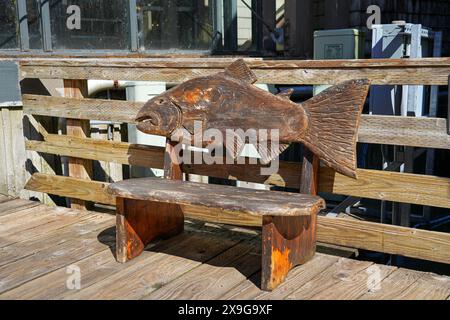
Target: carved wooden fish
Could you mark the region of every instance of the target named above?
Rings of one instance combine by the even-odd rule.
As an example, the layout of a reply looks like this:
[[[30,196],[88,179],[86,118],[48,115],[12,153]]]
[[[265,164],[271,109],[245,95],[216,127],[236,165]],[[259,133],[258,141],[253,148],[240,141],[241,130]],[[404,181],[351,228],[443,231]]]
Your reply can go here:
[[[291,90],[274,95],[253,85],[257,79],[253,72],[248,68],[243,60],[238,59],[222,72],[209,76],[200,77],[189,80],[153,98],[145,104],[136,117],[137,127],[142,132],[170,137],[175,130],[183,127],[193,134],[194,121],[201,121],[203,130],[214,128],[220,130],[225,138],[227,129],[241,129],[245,131],[249,129],[278,129],[280,148],[268,154],[260,154],[262,162],[266,163],[275,157],[291,143],[298,142],[304,144],[326,164],[342,174],[356,178],[356,142],[360,116],[369,88],[369,81],[365,79],[348,81],[330,88],[301,104],[296,104],[290,100]],[[246,142],[241,140],[236,136],[235,156],[239,155]]]

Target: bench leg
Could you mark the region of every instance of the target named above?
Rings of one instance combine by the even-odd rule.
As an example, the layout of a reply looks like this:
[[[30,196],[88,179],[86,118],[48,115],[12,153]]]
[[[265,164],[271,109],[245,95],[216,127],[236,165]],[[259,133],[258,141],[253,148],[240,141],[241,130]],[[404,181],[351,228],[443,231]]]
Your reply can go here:
[[[130,199],[116,197],[116,204],[117,209],[116,218],[116,258],[118,262],[125,262],[134,258],[140,254],[145,248],[147,244],[156,238],[168,238],[182,232],[184,227],[184,216],[179,206],[172,204]]]
[[[262,239],[262,271],[261,286],[262,290],[270,291],[274,289],[281,283],[282,283],[291,269],[300,264],[307,262],[315,254],[316,244],[316,228],[317,214],[314,213],[309,216],[281,217],[283,216],[263,216]]]

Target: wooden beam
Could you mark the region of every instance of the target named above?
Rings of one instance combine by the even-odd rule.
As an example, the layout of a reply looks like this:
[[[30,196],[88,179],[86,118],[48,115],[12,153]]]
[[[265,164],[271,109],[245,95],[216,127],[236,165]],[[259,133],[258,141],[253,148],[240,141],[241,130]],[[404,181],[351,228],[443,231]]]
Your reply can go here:
[[[446,119],[442,118],[424,118],[393,116],[362,115],[358,136],[358,141],[365,143],[376,143],[394,145],[450,149],[450,137],[447,133],[446,123]],[[82,119],[134,123],[135,116],[144,104],[140,102],[118,101],[95,99],[72,99],[56,97],[35,95],[23,95],[24,113],[28,114]]]
[[[324,84],[333,85],[355,79],[369,79],[373,85],[445,85],[447,81],[447,76],[450,71],[450,67],[435,68],[431,67],[416,68],[398,67],[386,70],[369,68],[365,69],[334,68],[326,69],[284,69],[274,70],[254,69],[258,83],[275,84],[306,85],[317,85]],[[56,67],[42,66],[38,67],[23,66],[21,70],[21,78],[80,79],[94,79],[105,80],[118,78],[133,81],[159,81],[173,83],[180,83],[196,77],[212,75],[224,69],[208,69],[194,68],[190,69],[158,68],[143,68],[101,67]]]
[[[321,242],[399,255],[450,264],[450,234],[402,227],[356,220],[335,218],[319,216],[318,221],[317,240]],[[35,173],[26,185],[26,189],[41,192],[45,192],[64,196],[81,198],[88,201],[93,201],[106,204],[115,205],[115,198],[106,192],[107,183],[98,182],[59,176]],[[261,226],[261,218],[238,213],[227,212],[213,208],[193,207],[183,207],[185,216],[189,218],[205,220],[210,222],[249,226]]]
[[[375,199],[450,208],[450,199],[447,194],[450,189],[450,178],[374,170],[357,169],[358,179],[353,179],[337,173],[326,167],[321,167],[319,174],[319,191]],[[76,155],[94,160],[109,161],[125,164],[137,164],[153,168],[163,168],[164,147],[149,147],[138,145],[131,145],[127,143],[54,135],[47,135],[47,141],[27,141],[27,150],[49,153],[54,153],[65,156]],[[183,172],[187,174],[195,174],[213,177],[268,184],[269,185],[299,189],[302,164],[281,161],[279,172],[270,176],[264,176],[260,175],[261,165],[182,165]]]
[[[69,175],[72,177],[90,180],[92,178],[93,172],[92,161],[75,157],[69,157],[68,164]],[[79,99],[88,96],[87,80],[72,80],[64,79],[64,96],[68,98],[74,98]],[[66,130],[68,135],[71,135],[84,138],[90,136],[90,124],[89,120],[83,120],[68,118],[66,121]],[[89,209],[89,204],[76,198],[71,200],[71,208],[80,209]]]
[[[80,157],[87,159],[139,166],[153,168],[163,168],[164,153],[161,147],[156,147],[115,141],[75,137],[77,136],[56,135],[48,134],[45,141],[37,141],[33,140],[25,142],[27,150],[73,157]]]
[[[248,66],[253,69],[266,69],[270,70],[285,69],[308,68],[314,69],[319,68],[323,69],[338,68],[372,68],[383,69],[397,67],[413,67],[417,68],[428,67],[432,67],[441,68],[450,67],[450,57],[405,59],[363,59],[315,60],[275,59],[271,60],[263,58],[235,57],[189,57],[185,58],[175,57],[158,58],[157,56],[147,56],[143,55],[139,58],[106,56],[102,57],[72,57],[68,56],[64,57],[51,57],[47,58],[39,57],[4,56],[0,55],[0,61],[9,60],[17,61],[21,67],[29,66],[32,67],[46,66],[59,67],[98,67],[145,68],[164,68],[187,69],[191,68],[222,69],[229,65],[238,58],[243,58]]]
[[[409,59],[394,59],[390,62],[386,59],[374,60],[295,60],[291,61],[251,59],[245,59],[256,75],[260,83],[275,84],[336,84],[347,80],[368,78],[375,85],[397,84],[424,85],[447,85],[450,63],[449,58]],[[21,78],[81,79],[114,79],[160,81],[169,82],[182,82],[195,77],[213,74],[221,71],[232,62],[235,58],[185,59],[93,59],[74,58],[70,59],[39,59],[19,60]]]
[[[446,119],[442,118],[410,117],[394,116],[362,115],[360,126],[358,133],[358,142],[394,145],[398,145],[420,147],[431,148],[450,149],[450,136],[446,134]]]

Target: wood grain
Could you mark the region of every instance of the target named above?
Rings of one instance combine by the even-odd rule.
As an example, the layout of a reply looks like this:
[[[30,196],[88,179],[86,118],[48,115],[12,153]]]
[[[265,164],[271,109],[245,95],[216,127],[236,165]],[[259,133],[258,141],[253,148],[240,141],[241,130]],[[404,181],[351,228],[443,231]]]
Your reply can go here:
[[[310,216],[293,217],[283,216],[263,216],[261,239],[262,239],[262,244],[261,290],[271,291],[278,287],[286,278],[290,270],[298,265],[303,264],[309,260],[314,256],[316,248],[317,222],[317,212],[311,209]]]
[[[122,164],[127,164],[152,168],[163,168],[164,155],[161,147],[156,147],[115,141],[86,138],[82,138],[74,136],[64,135],[54,135],[50,134],[46,136],[45,141],[26,141],[26,149],[44,153],[56,154],[64,156],[75,156],[83,158]]]
[[[325,208],[325,204],[324,200],[316,196],[295,193],[261,190],[257,190],[210,184],[155,178],[136,178],[122,181],[109,185],[108,192],[112,195],[123,198],[186,205],[202,206],[210,208],[218,208],[222,210],[235,211],[252,215],[262,216],[266,215],[273,216],[309,216],[316,213],[321,209]]]
[[[260,256],[253,252],[257,244],[253,241],[243,241],[202,265],[188,272],[149,295],[144,297],[144,299],[155,300],[163,300],[168,299],[177,300],[182,299],[186,300],[215,299],[248,277],[260,268]]]
[[[447,134],[446,123],[446,119],[440,118],[425,118],[394,116],[362,115],[358,135],[358,141],[366,143],[380,143],[394,145],[399,145],[434,148],[450,149],[450,138]],[[23,95],[24,113],[58,117],[69,117],[78,119],[111,121],[133,123],[136,116],[144,103],[114,100],[88,99],[72,99],[56,97],[33,95]]]
[[[183,231],[184,223],[184,217],[179,212],[178,206],[173,204],[162,204],[157,202],[128,199],[116,197],[116,257],[117,261],[124,263],[136,257],[141,254],[149,243],[157,238],[169,238]]]
[[[358,169],[356,180],[337,173],[326,167],[321,167],[319,174],[319,191],[383,200],[450,208],[450,178],[373,170]],[[54,153],[70,156],[76,154],[80,157],[85,157],[90,159],[116,162],[124,164],[139,164],[154,168],[163,168],[164,147],[149,147],[124,143],[60,136],[49,135],[49,140],[45,142],[32,141],[27,143],[27,149],[42,152]],[[300,184],[301,164],[281,161],[279,171],[271,176],[264,176],[260,174],[261,165],[183,165],[183,172],[187,174],[196,174],[220,178],[268,184],[268,185],[298,189]]]
[[[75,157],[68,157],[68,164],[69,176],[89,180],[93,177],[93,165],[92,161]],[[64,79],[64,96],[68,98],[75,98],[79,99],[88,96],[87,80],[80,80],[71,78],[69,79]],[[67,134],[83,138],[90,137],[90,124],[89,120],[83,120],[68,118],[66,121],[66,128]],[[70,202],[72,208],[77,209],[87,209],[92,205],[74,197]]]
[[[275,84],[279,83],[288,84],[336,84],[346,80],[367,78],[371,80],[373,84],[401,84],[446,85],[450,71],[448,58],[420,59],[408,62],[403,59],[393,61],[379,60],[310,61],[306,60],[281,61],[273,61],[257,59],[244,59],[255,73],[261,83]],[[21,78],[81,79],[102,79],[149,80],[171,82],[182,82],[200,75],[212,74],[221,70],[233,62],[236,58],[220,59],[213,58],[207,59],[166,59],[92,59],[87,58],[45,59],[31,59],[19,60]]]
[[[450,234],[416,229],[348,219],[326,217],[318,216],[317,240],[321,242],[405,256],[439,262],[450,263]],[[27,184],[26,189],[72,197],[80,197],[85,200],[114,205],[116,199],[106,192],[107,183],[87,182],[80,179],[40,174],[34,174]],[[187,206],[183,208],[185,216],[189,218],[204,220],[209,217],[211,222],[226,223],[235,225],[262,226],[262,221],[260,217],[243,214],[228,212],[224,215],[223,210]]]

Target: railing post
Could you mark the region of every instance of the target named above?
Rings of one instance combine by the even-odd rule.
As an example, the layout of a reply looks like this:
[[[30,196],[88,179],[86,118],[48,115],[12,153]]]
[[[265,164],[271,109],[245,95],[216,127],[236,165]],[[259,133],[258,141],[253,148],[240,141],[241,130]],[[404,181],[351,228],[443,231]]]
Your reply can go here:
[[[93,171],[92,164],[92,160],[88,160],[72,157],[68,157],[68,171],[70,177],[91,180]],[[64,97],[81,99],[88,96],[87,80],[70,80],[64,79]],[[67,131],[67,135],[86,138],[86,137],[90,137],[90,124],[89,120],[67,119],[66,125]],[[77,199],[71,199],[71,208],[80,209],[89,209],[90,206],[88,202]]]

